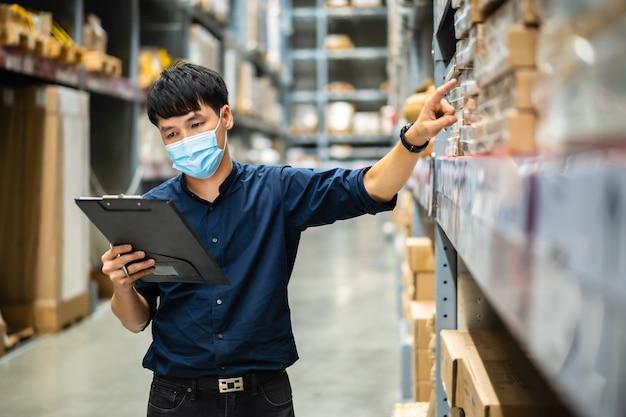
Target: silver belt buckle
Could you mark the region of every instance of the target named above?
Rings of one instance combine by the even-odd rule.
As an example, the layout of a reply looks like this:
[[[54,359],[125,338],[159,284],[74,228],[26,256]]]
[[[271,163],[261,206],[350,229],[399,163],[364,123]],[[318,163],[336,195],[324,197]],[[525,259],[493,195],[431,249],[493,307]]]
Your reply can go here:
[[[243,377],[236,377],[234,378],[224,378],[218,379],[219,393],[226,393],[242,391],[244,390]]]

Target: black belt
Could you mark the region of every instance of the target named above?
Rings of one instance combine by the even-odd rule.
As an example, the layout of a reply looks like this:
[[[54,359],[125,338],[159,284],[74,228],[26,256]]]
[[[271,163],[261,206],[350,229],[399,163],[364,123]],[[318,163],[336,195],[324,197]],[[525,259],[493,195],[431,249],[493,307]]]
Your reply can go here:
[[[254,389],[258,386],[266,383],[277,378],[285,373],[285,370],[278,371],[267,371],[236,377],[225,378],[209,377],[185,378],[171,377],[160,375],[155,376],[170,383],[189,386],[194,385],[199,388],[206,388],[219,391],[221,393],[228,393]]]

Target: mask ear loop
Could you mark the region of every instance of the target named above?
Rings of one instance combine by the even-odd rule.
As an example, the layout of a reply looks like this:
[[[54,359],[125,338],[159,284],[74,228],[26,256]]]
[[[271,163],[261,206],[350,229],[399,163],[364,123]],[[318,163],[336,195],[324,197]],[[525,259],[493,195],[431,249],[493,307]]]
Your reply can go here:
[[[228,140],[227,135],[228,137],[228,132],[229,131],[225,130],[225,134],[224,147],[222,150],[225,150],[226,148],[227,142]]]

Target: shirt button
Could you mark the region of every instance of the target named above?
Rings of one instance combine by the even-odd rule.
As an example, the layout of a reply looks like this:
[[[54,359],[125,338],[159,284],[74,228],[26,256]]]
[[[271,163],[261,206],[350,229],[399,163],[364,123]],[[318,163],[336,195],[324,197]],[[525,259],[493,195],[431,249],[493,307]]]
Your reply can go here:
[[[221,299],[217,299],[219,300],[216,300],[217,305],[222,305],[223,301]]]
[[[221,333],[220,333],[217,335],[218,339],[223,339],[224,335]]]
[[[214,208],[212,205],[210,208],[209,206],[209,211],[213,211],[214,209]]]
[[[212,239],[212,243],[217,243],[218,239],[215,237],[213,238]]]

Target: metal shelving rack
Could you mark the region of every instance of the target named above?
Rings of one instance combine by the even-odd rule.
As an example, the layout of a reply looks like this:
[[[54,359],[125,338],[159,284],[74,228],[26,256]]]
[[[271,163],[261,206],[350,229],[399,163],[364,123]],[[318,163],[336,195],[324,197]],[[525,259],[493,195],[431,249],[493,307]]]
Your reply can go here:
[[[434,157],[420,160],[409,183],[419,211],[433,218],[436,259],[437,335],[441,329],[507,329],[574,415],[581,417],[610,416],[620,417],[626,414],[626,399],[623,395],[626,387],[626,331],[623,322],[626,311],[626,150],[622,144],[523,158],[501,156],[481,157],[442,157],[445,132],[437,139]],[[437,86],[444,82],[446,66],[454,53],[453,12],[448,1],[435,1],[433,43],[434,78]],[[450,412],[441,380],[437,358],[437,417],[447,417]]]
[[[292,40],[297,37],[310,39],[304,47],[290,47],[289,54],[290,66],[295,82],[285,101],[288,114],[292,103],[311,103],[316,105],[319,123],[316,134],[296,135],[288,135],[287,145],[291,147],[304,147],[314,151],[321,162],[356,159],[376,160],[387,152],[390,142],[386,135],[332,135],[327,132],[326,105],[334,101],[347,101],[362,107],[378,106],[376,110],[388,103],[388,94],[377,88],[387,78],[385,66],[388,58],[387,37],[387,7],[366,8],[362,7],[327,7],[324,0],[292,2]],[[343,31],[355,24],[370,24],[369,34],[362,30],[352,30],[352,34],[359,34],[359,41],[365,40],[364,45],[357,41],[355,48],[344,50],[326,50],[325,45],[327,35],[333,32],[333,28]],[[348,80],[356,84],[353,92],[334,94],[325,92],[326,84],[336,80]],[[334,145],[348,145],[355,148],[352,156],[344,158],[334,156],[329,148]],[[363,71],[363,65],[371,66],[367,71]]]
[[[222,42],[222,53],[225,46],[235,49],[243,59],[252,62],[260,73],[269,75],[281,92],[285,92],[287,72],[268,66],[261,53],[246,49],[225,23],[188,1],[150,0],[138,0],[106,2],[91,0],[61,0],[54,2],[42,0],[22,0],[18,3],[27,8],[50,11],[55,19],[64,27],[77,44],[81,44],[84,15],[92,13],[99,17],[108,36],[108,54],[121,58],[123,65],[122,77],[111,77],[85,71],[80,65],[70,65],[37,56],[32,53],[15,48],[0,46],[0,75],[4,81],[17,85],[43,83],[63,85],[91,92],[90,108],[91,168],[98,186],[110,194],[125,192],[137,192],[136,187],[139,172],[138,151],[138,120],[145,102],[145,92],[139,86],[137,81],[139,49],[142,44],[165,48],[172,57],[185,58],[189,55],[189,29],[193,23],[200,23]],[[276,126],[244,115],[236,114],[238,131],[261,132],[270,136],[282,138],[282,126]],[[244,2],[235,0],[231,11],[234,17]]]
[[[261,45],[246,45],[247,38],[255,34],[249,34],[246,20],[248,3],[240,0],[230,2],[230,17],[227,23],[187,1],[151,0],[141,0],[141,32],[142,44],[163,46],[172,57],[185,59],[189,57],[190,31],[192,24],[200,24],[221,42],[220,65],[216,70],[223,74],[230,90],[235,90],[238,74],[226,74],[225,62],[227,53],[238,62],[249,62],[253,64],[257,75],[267,76],[278,91],[280,96],[284,96],[289,80],[286,68],[273,66],[269,64]],[[231,140],[238,142],[238,146],[244,149],[249,146],[247,139],[251,134],[260,134],[270,138],[283,139],[283,127],[256,116],[239,111],[235,102],[230,102],[236,122],[232,131]],[[258,11],[259,21],[269,13],[270,3],[283,10],[284,0],[263,3],[264,9]],[[161,177],[150,181],[148,186],[160,181]],[[238,64],[228,68],[228,70],[237,70]],[[284,20],[286,14],[281,12],[280,18]],[[165,167],[163,173],[172,171]],[[265,39],[260,39],[259,43],[265,42]]]

